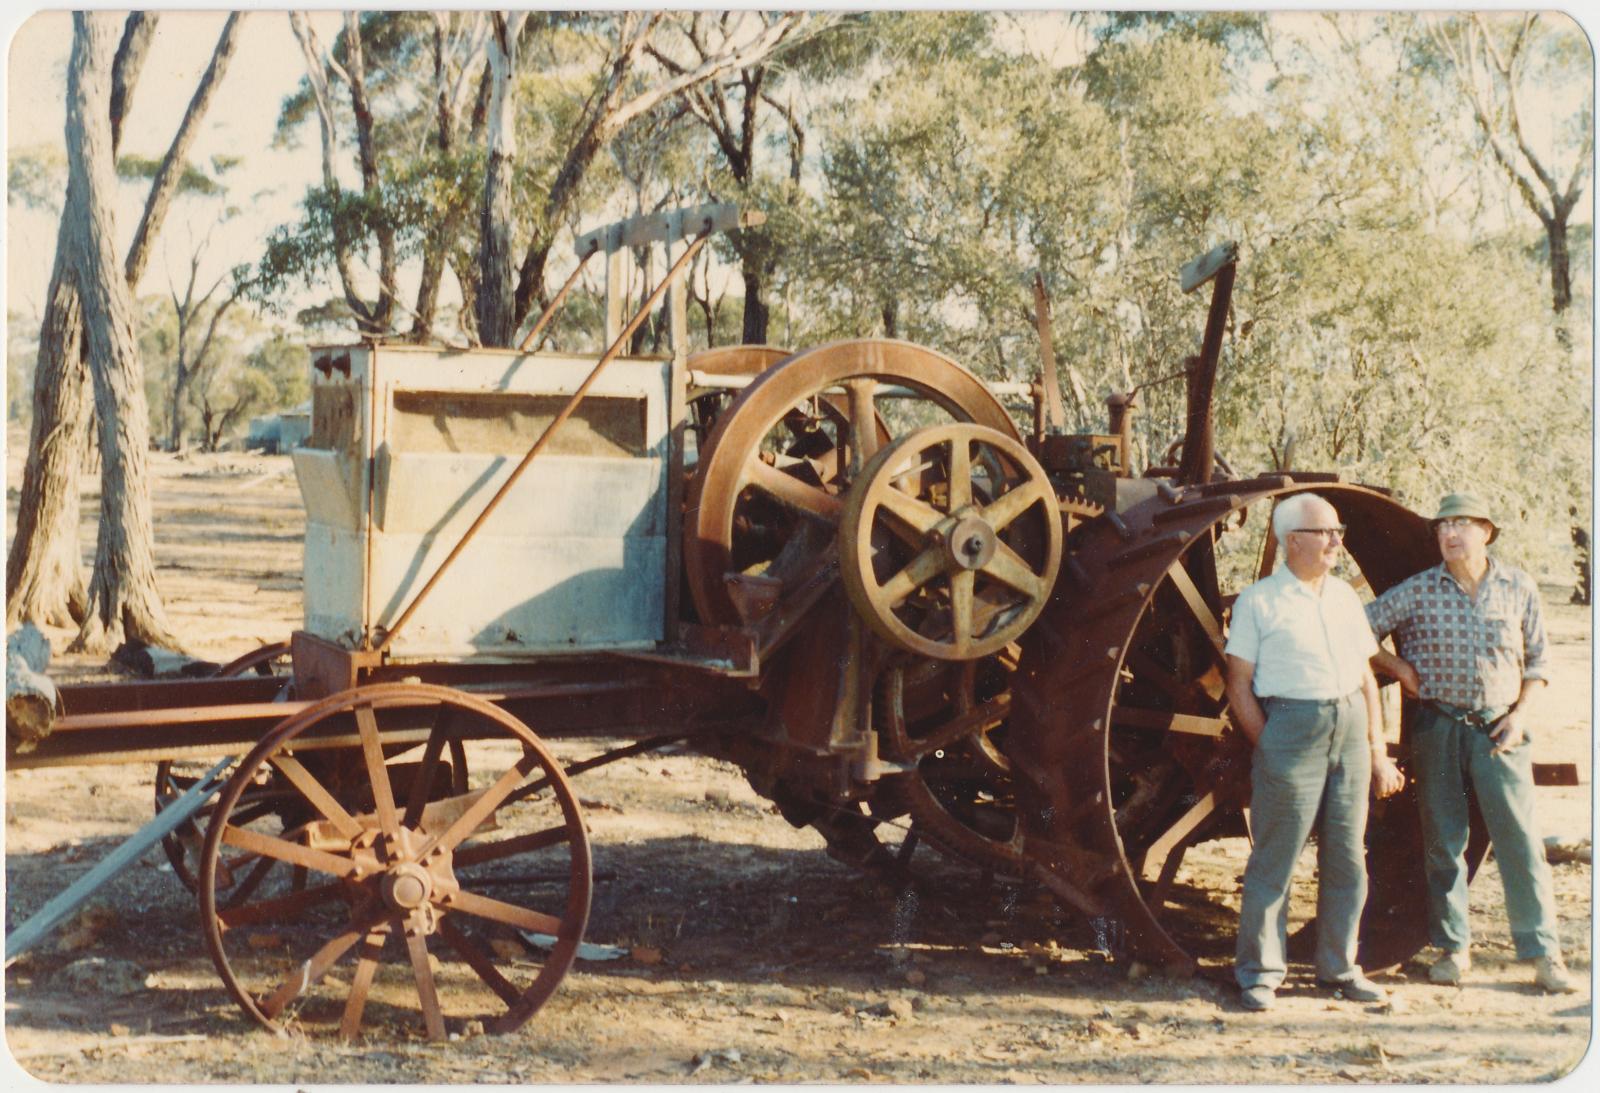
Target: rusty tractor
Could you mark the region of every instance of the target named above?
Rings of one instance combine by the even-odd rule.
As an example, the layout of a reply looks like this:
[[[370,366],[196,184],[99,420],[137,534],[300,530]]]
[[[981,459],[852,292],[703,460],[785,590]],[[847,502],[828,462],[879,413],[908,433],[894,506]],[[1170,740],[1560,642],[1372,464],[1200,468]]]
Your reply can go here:
[[[267,1028],[298,1022],[354,1037],[374,1013],[410,1012],[433,1039],[469,1018],[506,1032],[529,1020],[570,968],[588,919],[592,881],[588,833],[569,778],[595,764],[675,742],[736,763],[792,823],[815,825],[837,857],[871,868],[901,868],[917,840],[994,873],[1043,885],[1062,903],[1111,924],[1121,951],[1183,973],[1195,964],[1171,930],[1165,903],[1188,847],[1248,830],[1248,753],[1229,726],[1221,653],[1232,595],[1273,564],[1264,517],[1278,498],[1313,487],[1339,509],[1356,578],[1377,592],[1437,559],[1425,522],[1384,493],[1323,472],[1234,477],[1212,451],[1210,403],[1237,257],[1225,246],[1184,268],[1184,290],[1213,286],[1201,352],[1187,361],[1189,425],[1170,466],[1134,468],[1131,394],[1111,397],[1106,434],[1067,435],[1047,346],[1040,382],[988,385],[946,355],[898,340],[852,339],[794,352],[756,345],[687,353],[681,273],[710,235],[757,219],[727,206],[709,206],[625,221],[580,238],[580,256],[607,255],[606,351],[597,357],[528,351],[578,276],[576,271],[517,350],[451,350],[369,343],[314,349],[312,436],[292,454],[307,513],[304,628],[203,680],[67,686],[51,732],[8,757],[13,767],[120,762],[154,763],[161,842],[199,902],[203,940],[232,999]],[[1424,944],[1416,812],[1408,794],[1375,806],[1369,836],[1372,885],[1361,941],[1367,967],[1396,963]],[[671,269],[629,318],[621,290],[631,250],[665,245]],[[671,353],[625,355],[631,336],[665,298]],[[564,770],[545,741],[573,735],[614,739],[613,750]]]

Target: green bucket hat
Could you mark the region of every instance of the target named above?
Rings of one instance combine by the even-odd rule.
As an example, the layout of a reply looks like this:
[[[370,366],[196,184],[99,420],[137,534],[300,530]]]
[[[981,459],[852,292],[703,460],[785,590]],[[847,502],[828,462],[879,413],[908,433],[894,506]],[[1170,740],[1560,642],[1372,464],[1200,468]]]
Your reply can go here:
[[[1498,537],[1498,528],[1490,512],[1488,505],[1478,495],[1468,492],[1458,492],[1447,495],[1441,500],[1438,512],[1429,524],[1435,527],[1440,520],[1456,517],[1466,517],[1486,521],[1490,526],[1490,533],[1486,542],[1491,543]]]

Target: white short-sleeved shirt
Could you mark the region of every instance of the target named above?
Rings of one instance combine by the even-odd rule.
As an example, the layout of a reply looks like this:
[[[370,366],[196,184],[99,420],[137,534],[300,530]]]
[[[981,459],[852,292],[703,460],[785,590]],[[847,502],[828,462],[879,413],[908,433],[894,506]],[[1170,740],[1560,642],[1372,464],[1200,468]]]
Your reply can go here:
[[[1326,700],[1344,697],[1360,687],[1370,657],[1379,651],[1358,595],[1347,583],[1328,574],[1317,591],[1285,566],[1241,592],[1233,607],[1225,653],[1254,664],[1253,691],[1260,697]]]

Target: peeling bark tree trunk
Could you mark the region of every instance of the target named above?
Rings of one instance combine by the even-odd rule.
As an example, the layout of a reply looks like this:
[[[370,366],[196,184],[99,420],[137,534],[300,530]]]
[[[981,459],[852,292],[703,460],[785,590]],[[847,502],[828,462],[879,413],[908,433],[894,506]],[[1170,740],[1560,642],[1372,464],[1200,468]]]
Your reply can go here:
[[[82,620],[86,612],[87,592],[79,554],[79,469],[84,459],[90,415],[86,366],[82,356],[80,303],[65,243],[68,219],[82,195],[69,183],[39,347],[28,452],[19,501],[16,530],[7,561],[7,626],[30,620],[49,626],[67,626]]]
[[[91,402],[81,336],[81,311],[75,273],[67,259],[64,230],[81,195],[68,184],[41,334],[34,382],[30,439],[13,542],[7,560],[7,626],[26,620],[62,627],[81,622],[86,612],[87,592],[80,556],[79,535],[80,507],[79,472],[87,453]],[[137,11],[128,17],[113,67],[109,118],[114,151],[159,17]]]
[[[99,421],[103,465],[99,539],[87,613],[73,648],[100,652],[126,639],[176,648],[156,585],[147,460],[148,416],[133,324],[131,294],[116,255],[113,210],[115,181],[109,110],[111,60],[117,40],[118,17],[100,12],[74,13],[74,36],[67,95],[67,146],[70,182],[82,191],[81,215],[65,222],[69,258],[78,272],[84,329]]]

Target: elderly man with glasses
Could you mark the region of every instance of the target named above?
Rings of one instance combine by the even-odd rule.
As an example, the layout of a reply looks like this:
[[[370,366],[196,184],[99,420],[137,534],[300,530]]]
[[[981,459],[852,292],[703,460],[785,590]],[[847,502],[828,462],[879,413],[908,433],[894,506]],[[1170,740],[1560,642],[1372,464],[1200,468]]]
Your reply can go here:
[[[1432,942],[1443,951],[1428,973],[1434,983],[1457,985],[1470,967],[1466,849],[1469,831],[1468,788],[1476,796],[1501,874],[1508,917],[1518,959],[1534,961],[1536,985],[1549,993],[1576,990],[1561,956],[1550,872],[1534,817],[1531,749],[1528,741],[1529,707],[1545,682],[1546,638],[1537,586],[1529,574],[1491,558],[1486,551],[1499,532],[1485,503],[1473,494],[1457,493],[1444,497],[1433,524],[1443,562],[1391,588],[1366,608],[1376,638],[1393,634],[1400,656],[1380,649],[1372,665],[1399,680],[1404,691],[1422,702],[1410,739],[1420,798]]]
[[[1244,877],[1235,971],[1245,1009],[1268,1010],[1285,975],[1289,891],[1296,862],[1314,829],[1318,836],[1316,979],[1351,1000],[1371,1003],[1386,996],[1355,964],[1359,923],[1367,892],[1364,839],[1370,789],[1385,797],[1401,788],[1401,776],[1387,755],[1377,686],[1368,659],[1378,650],[1356,592],[1330,572],[1338,561],[1344,530],[1332,505],[1318,495],[1301,493],[1277,504],[1271,521],[1284,563],[1276,572],[1245,589],[1234,603],[1226,648],[1227,690],[1233,724],[1252,742],[1251,850]]]

